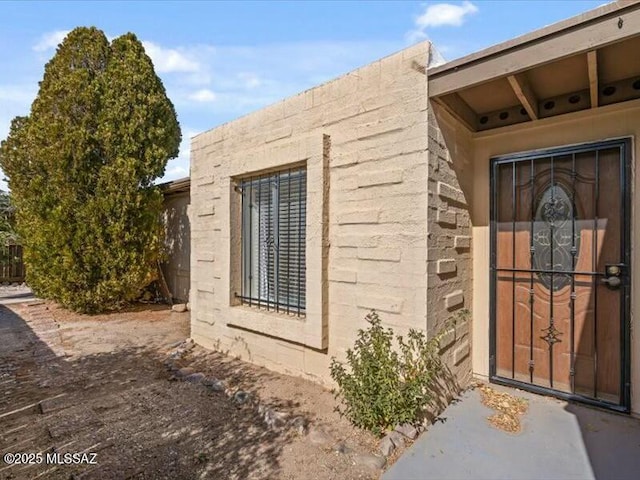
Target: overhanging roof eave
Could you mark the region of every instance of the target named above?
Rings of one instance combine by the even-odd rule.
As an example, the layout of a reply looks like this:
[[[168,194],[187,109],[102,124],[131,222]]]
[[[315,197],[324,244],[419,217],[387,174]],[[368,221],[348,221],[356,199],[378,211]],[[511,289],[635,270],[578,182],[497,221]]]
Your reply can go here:
[[[442,65],[428,69],[429,96],[433,98],[451,93],[498,78],[506,77],[555,60],[582,53],[635,36],[640,35],[640,0],[626,2],[616,2],[603,6],[580,15]],[[621,18],[622,24],[618,26]]]

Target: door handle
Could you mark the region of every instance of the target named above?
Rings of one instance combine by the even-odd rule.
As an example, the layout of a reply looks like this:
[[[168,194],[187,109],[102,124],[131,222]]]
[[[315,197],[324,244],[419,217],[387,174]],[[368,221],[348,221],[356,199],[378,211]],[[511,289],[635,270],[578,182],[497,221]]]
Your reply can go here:
[[[611,276],[613,277],[609,277],[601,279],[602,283],[607,284],[607,286],[611,289],[615,289],[619,288],[622,283],[622,280],[617,276]]]
[[[626,265],[621,263],[619,264],[607,264],[605,267],[605,277],[601,279],[602,283],[606,284],[608,288],[613,289],[617,289],[623,284],[622,277],[626,272]]]

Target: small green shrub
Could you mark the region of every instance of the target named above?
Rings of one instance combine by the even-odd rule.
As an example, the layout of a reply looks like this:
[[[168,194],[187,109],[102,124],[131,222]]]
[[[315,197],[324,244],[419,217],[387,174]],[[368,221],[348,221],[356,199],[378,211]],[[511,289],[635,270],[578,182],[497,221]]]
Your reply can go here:
[[[330,367],[331,376],[338,385],[335,395],[341,402],[341,406],[336,409],[355,425],[379,434],[400,424],[407,423],[416,423],[432,400],[433,394],[430,388],[443,367],[438,351],[442,333],[427,340],[424,331],[410,330],[406,340],[400,335],[396,336],[397,350],[394,346],[394,334],[392,329],[383,329],[378,313],[373,311],[364,318],[371,325],[365,330],[360,329],[353,349],[346,350],[348,369],[333,357]]]

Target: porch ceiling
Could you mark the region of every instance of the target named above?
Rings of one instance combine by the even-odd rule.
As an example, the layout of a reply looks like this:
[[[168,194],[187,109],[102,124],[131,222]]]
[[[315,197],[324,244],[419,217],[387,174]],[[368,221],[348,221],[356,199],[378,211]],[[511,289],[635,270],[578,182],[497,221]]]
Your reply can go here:
[[[429,97],[474,132],[482,131],[608,105],[640,98],[640,0],[609,4],[576,17],[447,64],[429,70]]]

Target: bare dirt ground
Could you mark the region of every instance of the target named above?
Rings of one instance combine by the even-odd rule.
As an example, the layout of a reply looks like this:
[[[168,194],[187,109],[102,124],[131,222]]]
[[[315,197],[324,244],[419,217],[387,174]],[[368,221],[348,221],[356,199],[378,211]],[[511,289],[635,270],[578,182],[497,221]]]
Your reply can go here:
[[[197,479],[345,479],[378,478],[380,471],[364,466],[357,455],[376,453],[378,442],[374,436],[355,428],[333,411],[336,404],[331,393],[315,383],[272,372],[196,346],[174,359],[174,370],[167,369],[167,357],[189,334],[189,313],[173,313],[165,306],[139,306],[125,312],[92,316],[74,314],[49,303],[35,301],[0,306],[0,453],[42,453],[44,460],[28,465],[8,465],[0,458],[0,479]],[[224,381],[229,393],[241,389],[251,394],[252,401],[238,406],[229,395],[201,384],[175,379],[175,369],[184,367]],[[305,435],[288,425],[277,429],[268,427],[254,402],[273,409],[290,419],[301,415],[312,431]],[[96,453],[96,465],[46,463],[47,453],[69,453]]]

